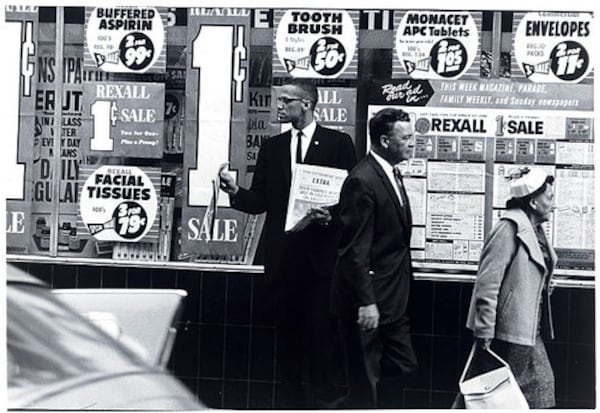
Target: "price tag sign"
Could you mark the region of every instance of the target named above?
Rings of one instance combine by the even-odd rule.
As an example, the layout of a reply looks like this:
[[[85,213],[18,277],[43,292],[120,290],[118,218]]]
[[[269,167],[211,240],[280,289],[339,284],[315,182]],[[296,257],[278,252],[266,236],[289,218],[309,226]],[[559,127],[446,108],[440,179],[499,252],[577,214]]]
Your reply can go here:
[[[105,241],[136,242],[146,236],[154,225],[157,212],[158,199],[156,186],[159,182],[154,182],[141,168],[126,166],[113,166],[105,165],[91,172],[85,181],[80,194],[80,213],[82,221],[89,232],[95,239]]]
[[[309,78],[337,78],[344,74],[348,75],[356,69],[355,53],[357,49],[357,26],[350,12],[342,10],[288,10],[284,12],[277,24],[274,50],[278,56],[274,65],[274,71],[280,67],[284,69],[286,73],[294,77]]]
[[[454,79],[459,78],[469,70],[478,52],[479,42],[478,32],[473,15],[468,12],[422,11],[412,10],[405,13],[398,24],[395,39],[395,49],[397,62],[402,66],[403,72],[413,78],[426,79]]]
[[[165,42],[166,36],[166,13],[161,13],[157,8],[149,7],[98,7],[86,9],[86,48],[85,52],[86,66],[91,66],[108,72],[129,73],[159,72],[165,70],[166,64]]]
[[[514,53],[520,68],[528,80],[535,82],[577,83],[583,79],[589,74],[593,67],[591,58],[593,21],[591,13],[543,12],[531,12],[526,14],[520,22],[514,36]]]

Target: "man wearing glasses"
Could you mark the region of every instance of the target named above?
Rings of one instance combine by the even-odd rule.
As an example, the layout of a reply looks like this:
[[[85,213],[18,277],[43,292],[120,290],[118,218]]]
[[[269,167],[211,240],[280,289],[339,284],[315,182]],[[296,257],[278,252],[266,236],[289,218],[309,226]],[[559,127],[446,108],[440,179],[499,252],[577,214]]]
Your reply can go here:
[[[293,79],[281,87],[276,99],[277,118],[280,123],[291,123],[291,130],[267,139],[260,148],[252,183],[249,189],[239,187],[227,171],[220,172],[220,186],[229,196],[233,208],[252,214],[267,213],[264,232],[265,270],[271,293],[275,300],[277,331],[277,363],[282,385],[276,403],[278,408],[335,408],[339,402],[334,393],[334,370],[332,364],[334,357],[332,324],[329,313],[329,295],[331,279],[336,259],[336,208],[322,208],[312,211],[310,225],[296,232],[285,232],[284,228],[293,168],[300,163],[350,170],[356,163],[355,150],[350,135],[320,126],[314,120],[314,110],[318,99],[317,88],[308,80]],[[305,369],[309,371],[309,379],[312,384],[313,398],[306,398],[302,389],[303,373]]]

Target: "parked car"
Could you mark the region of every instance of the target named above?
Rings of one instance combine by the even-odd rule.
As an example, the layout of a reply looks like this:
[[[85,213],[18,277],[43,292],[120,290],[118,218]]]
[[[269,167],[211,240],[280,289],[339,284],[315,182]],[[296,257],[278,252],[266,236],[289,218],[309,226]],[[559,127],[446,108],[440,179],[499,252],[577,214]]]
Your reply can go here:
[[[7,264],[7,386],[8,409],[30,409],[91,410],[120,409],[200,410],[205,408],[186,387],[166,371],[145,361],[135,352],[125,346],[58,299],[45,283],[12,264]]]

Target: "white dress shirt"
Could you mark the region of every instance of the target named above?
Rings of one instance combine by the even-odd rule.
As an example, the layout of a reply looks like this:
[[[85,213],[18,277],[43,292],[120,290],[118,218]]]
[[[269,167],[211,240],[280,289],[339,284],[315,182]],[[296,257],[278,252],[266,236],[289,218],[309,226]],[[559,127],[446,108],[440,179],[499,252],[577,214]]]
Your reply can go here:
[[[393,187],[397,196],[399,202],[401,206],[405,206],[403,204],[402,197],[400,193],[400,188],[398,187],[398,183],[395,177],[394,172],[394,166],[392,165],[386,160],[373,151],[370,151],[370,153],[382,168]]]
[[[311,123],[301,130],[302,134],[302,160],[304,161],[309,146],[316,129],[316,122],[313,120]],[[298,143],[298,139],[297,135],[299,130],[293,127],[291,129],[291,142],[290,146],[291,166],[291,170],[293,171],[295,167],[296,163],[296,148]]]

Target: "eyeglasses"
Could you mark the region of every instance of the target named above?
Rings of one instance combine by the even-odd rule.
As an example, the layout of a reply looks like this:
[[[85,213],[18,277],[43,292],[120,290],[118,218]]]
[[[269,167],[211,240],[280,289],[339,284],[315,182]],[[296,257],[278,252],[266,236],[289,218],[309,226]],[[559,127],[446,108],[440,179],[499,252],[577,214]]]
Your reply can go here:
[[[277,97],[276,99],[276,103],[280,104],[288,105],[290,102],[295,101],[302,101],[306,99],[298,98],[293,98],[281,97]]]

